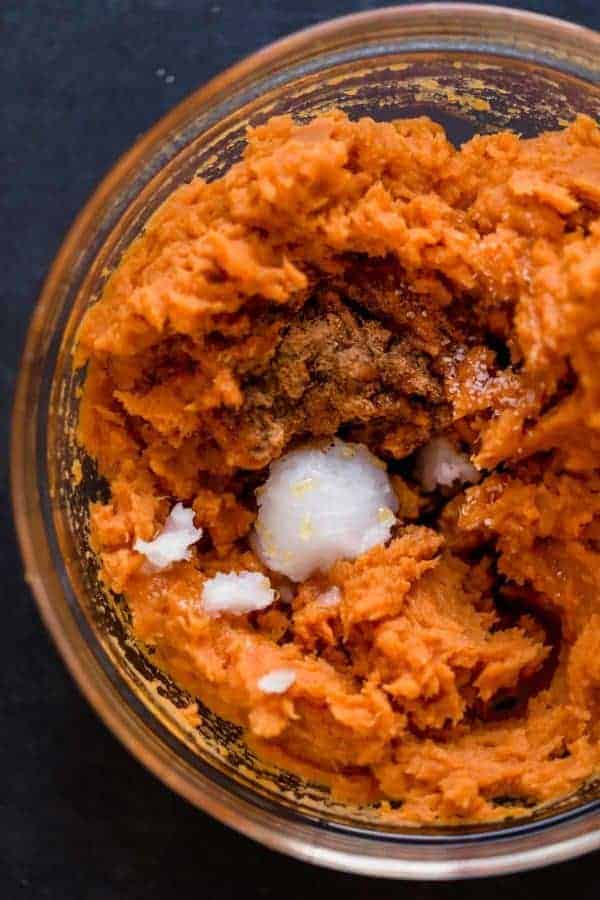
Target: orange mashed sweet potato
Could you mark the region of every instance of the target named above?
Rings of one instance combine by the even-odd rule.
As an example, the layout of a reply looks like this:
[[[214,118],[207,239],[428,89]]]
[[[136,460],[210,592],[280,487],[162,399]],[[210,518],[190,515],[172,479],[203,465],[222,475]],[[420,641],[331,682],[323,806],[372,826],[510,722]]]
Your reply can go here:
[[[244,158],[212,184],[196,178],[171,194],[124,256],[79,330],[78,356],[88,366],[80,413],[80,440],[110,486],[110,501],[91,505],[91,534],[105,583],[128,600],[134,633],[176,682],[243,727],[258,750],[332,785],[338,795],[394,808],[397,821],[420,823],[486,822],[511,817],[575,791],[600,768],[600,129],[583,115],[562,131],[524,140],[509,132],[476,137],[457,150],[430,119],[353,122],[336,110],[301,126],[285,116],[250,130]],[[386,462],[400,505],[391,541],[295,585],[265,568],[247,540],[256,516],[255,490],[266,480],[269,463],[300,443],[335,435],[364,444]],[[265,571],[278,593],[276,602],[262,612],[210,617],[201,608],[202,585],[215,572]],[[414,476],[415,451],[443,434],[481,470],[480,483],[425,492]],[[192,508],[203,536],[187,559],[155,572],[132,544],[158,535],[175,501]],[[266,671],[293,667],[297,680],[282,694],[266,694],[256,683]],[[324,606],[317,598],[336,586],[340,603]]]

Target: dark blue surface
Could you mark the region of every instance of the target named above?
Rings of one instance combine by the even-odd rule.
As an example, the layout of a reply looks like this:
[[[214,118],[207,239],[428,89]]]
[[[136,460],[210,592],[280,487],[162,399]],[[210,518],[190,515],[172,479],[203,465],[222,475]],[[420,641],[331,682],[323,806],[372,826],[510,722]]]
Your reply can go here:
[[[254,0],[248,4],[233,0],[130,0],[37,0],[0,0],[0,142],[2,315],[0,319],[0,563],[3,627],[0,633],[0,899],[145,900],[180,897],[292,900],[346,893],[348,897],[480,900],[482,891],[495,900],[516,900],[577,893],[579,900],[596,900],[599,889],[600,854],[539,872],[488,881],[440,885],[393,884],[318,870],[269,852],[196,811],[161,785],[121,748],[82,700],[45,634],[22,576],[8,511],[7,447],[10,395],[28,318],[44,275],[69,224],[99,179],[130,144],[176,102],[235,60],[278,37],[331,16],[388,4],[323,0]],[[599,0],[540,0],[511,5],[556,15],[596,28],[600,26]]]

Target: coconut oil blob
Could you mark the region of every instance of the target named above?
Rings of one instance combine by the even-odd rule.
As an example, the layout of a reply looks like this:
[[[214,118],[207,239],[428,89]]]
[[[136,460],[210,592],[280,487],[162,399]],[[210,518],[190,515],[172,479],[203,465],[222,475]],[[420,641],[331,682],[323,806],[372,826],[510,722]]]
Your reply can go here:
[[[318,571],[325,572],[339,559],[354,559],[377,544],[384,544],[390,537],[398,504],[385,465],[364,446],[337,440],[327,446],[311,446],[292,451],[271,465],[267,481],[257,492],[259,511],[253,535],[253,547],[265,565],[298,583]]]

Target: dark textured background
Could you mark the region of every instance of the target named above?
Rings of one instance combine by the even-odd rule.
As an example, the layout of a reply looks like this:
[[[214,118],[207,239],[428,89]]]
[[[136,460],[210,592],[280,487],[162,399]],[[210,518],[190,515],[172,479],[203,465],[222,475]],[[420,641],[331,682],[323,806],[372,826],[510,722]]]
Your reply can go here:
[[[600,854],[539,872],[482,882],[441,885],[396,884],[319,870],[272,853],[218,824],[171,793],[125,752],[82,700],[45,634],[22,575],[9,514],[6,453],[11,392],[27,322],[46,271],[69,224],[100,178],[131,143],[175,103],[235,60],[278,37],[334,15],[375,7],[378,3],[326,0],[86,0],[0,0],[0,150],[1,218],[0,247],[2,310],[0,321],[0,577],[3,620],[0,639],[0,899],[135,900],[198,895],[209,900],[233,897],[292,899],[346,892],[351,898],[405,896],[420,900],[479,897],[482,890],[495,900],[542,897],[548,891],[563,895],[576,891],[581,900],[598,897]],[[535,0],[513,5],[557,15],[596,28],[600,26],[599,0]]]

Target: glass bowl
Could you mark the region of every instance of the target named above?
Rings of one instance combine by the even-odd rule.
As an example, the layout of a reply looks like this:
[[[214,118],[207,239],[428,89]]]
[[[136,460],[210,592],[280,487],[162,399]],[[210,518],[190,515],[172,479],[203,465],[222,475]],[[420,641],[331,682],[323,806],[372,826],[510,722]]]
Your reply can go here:
[[[127,630],[127,611],[121,600],[103,593],[87,538],[87,502],[105,489],[73,438],[83,373],[74,368],[72,356],[75,334],[84,312],[99,295],[108,272],[157,206],[179,184],[199,172],[208,180],[219,176],[242,152],[245,128],[284,111],[302,119],[335,104],[354,118],[367,113],[378,120],[428,114],[443,124],[456,143],[474,134],[508,127],[525,135],[561,126],[577,112],[600,116],[600,36],[561,21],[514,10],[452,3],[388,8],[331,21],[272,44],[220,75],[169,113],[121,159],[94,194],[72,227],[51,269],[29,328],[15,400],[12,457],[14,507],[26,572],[44,620],[80,688],[110,728],[142,763],[173,789],[206,812],[272,848],[321,865],[369,875],[423,879],[444,879],[511,872],[565,859],[600,846],[600,785],[590,784],[571,797],[521,819],[479,828],[398,828],[378,819],[374,810],[335,803],[324,788],[258,761],[244,744],[239,729],[203,708],[200,726],[184,714],[190,700],[142,654]]]

